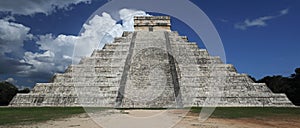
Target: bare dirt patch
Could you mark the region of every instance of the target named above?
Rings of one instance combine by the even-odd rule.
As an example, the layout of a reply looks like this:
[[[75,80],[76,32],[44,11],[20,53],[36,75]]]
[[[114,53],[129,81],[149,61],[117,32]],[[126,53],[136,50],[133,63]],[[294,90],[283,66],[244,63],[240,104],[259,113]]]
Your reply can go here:
[[[210,118],[204,122],[200,122],[198,119],[198,115],[194,113],[190,113],[182,117],[177,118],[184,118],[176,124],[173,128],[275,128],[273,127],[282,128],[300,128],[300,120],[296,117],[283,116],[267,117],[262,117],[240,118],[231,118],[233,119],[225,118],[218,118],[214,117]],[[60,119],[52,120],[41,123],[22,125],[17,125],[1,126],[3,127],[18,128],[22,127],[27,128],[45,128],[49,127],[54,128],[102,128],[87,114],[76,115],[71,117]],[[155,115],[161,112],[163,110],[126,110],[126,114],[131,116],[142,117],[146,117],[150,115]],[[180,115],[184,111],[171,111],[168,113],[175,115]],[[148,128],[155,127],[155,124],[152,125],[154,126],[150,125],[144,126]],[[156,121],[156,123],[164,123],[164,119],[160,121]],[[125,114],[120,112],[121,113],[113,113],[116,114]],[[127,126],[123,126],[122,128],[127,128]],[[110,116],[109,114],[105,116]],[[117,123],[119,122],[114,122]]]

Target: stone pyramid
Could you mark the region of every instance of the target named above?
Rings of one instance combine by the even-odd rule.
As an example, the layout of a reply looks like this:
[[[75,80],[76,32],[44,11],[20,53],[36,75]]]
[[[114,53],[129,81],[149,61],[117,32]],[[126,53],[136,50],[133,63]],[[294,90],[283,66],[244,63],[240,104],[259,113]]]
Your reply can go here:
[[[189,42],[185,36],[180,36],[177,32],[171,31],[171,26],[170,17],[166,16],[150,16],[146,17],[135,17],[135,32],[124,32],[122,37],[116,38],[113,43],[106,44],[102,50],[95,50],[90,57],[82,58],[79,64],[69,66],[65,73],[61,74],[55,74],[51,83],[37,83],[30,93],[26,94],[17,94],[10,103],[11,106],[86,106],[136,108],[172,108],[198,106],[239,106],[243,107],[252,106],[294,106],[284,94],[274,94],[270,90],[264,83],[255,83],[245,74],[239,74],[232,64],[224,64],[219,57],[210,56],[205,49],[199,49],[196,43]]]

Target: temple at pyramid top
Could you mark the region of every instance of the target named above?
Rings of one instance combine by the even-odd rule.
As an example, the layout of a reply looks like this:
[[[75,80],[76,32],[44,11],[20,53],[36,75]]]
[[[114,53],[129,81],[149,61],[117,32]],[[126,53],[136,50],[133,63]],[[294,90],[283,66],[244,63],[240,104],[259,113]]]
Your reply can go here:
[[[134,25],[135,31],[171,31],[171,25],[170,16],[135,16],[134,19]]]

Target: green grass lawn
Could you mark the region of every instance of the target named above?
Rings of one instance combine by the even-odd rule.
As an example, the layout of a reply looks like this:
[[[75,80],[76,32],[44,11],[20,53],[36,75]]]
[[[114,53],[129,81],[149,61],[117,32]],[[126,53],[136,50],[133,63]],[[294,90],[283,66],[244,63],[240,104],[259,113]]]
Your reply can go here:
[[[293,117],[300,118],[300,108],[292,108],[274,107],[264,107],[266,108],[258,107],[219,107],[215,109],[216,110],[212,113],[211,117],[224,118],[244,118],[263,117]],[[200,113],[201,109],[202,108],[191,108],[191,112],[194,113]]]
[[[21,108],[15,108],[5,107],[0,109],[0,125],[21,124],[25,124],[38,122],[45,121],[53,119],[68,117],[75,114],[85,113],[85,110],[81,107],[43,107]],[[300,108],[275,108],[269,107],[265,108],[253,107],[220,107],[216,108],[211,117],[226,118],[239,118],[274,117],[291,117],[300,118]],[[99,111],[106,109],[112,109],[110,108],[88,108],[88,112]],[[191,108],[191,114],[198,114],[201,110],[201,108]]]
[[[46,121],[51,119],[67,117],[72,115],[77,114],[83,113],[85,112],[83,108],[81,107],[42,107],[22,108],[11,108],[7,107],[9,108],[0,108],[0,125],[11,124],[23,124],[37,122]]]

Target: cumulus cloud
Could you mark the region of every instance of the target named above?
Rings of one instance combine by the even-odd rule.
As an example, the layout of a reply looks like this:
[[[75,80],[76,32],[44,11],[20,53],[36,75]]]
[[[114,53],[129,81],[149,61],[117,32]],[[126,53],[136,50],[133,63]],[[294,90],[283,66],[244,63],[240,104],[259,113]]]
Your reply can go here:
[[[17,82],[18,81],[13,78],[8,78],[4,81],[11,83],[12,84],[16,84]]]
[[[20,61],[34,66],[19,73],[25,76],[28,75],[34,76],[37,73],[48,73],[47,77],[48,76],[56,72],[63,72],[72,62],[74,47],[75,49],[74,60],[76,64],[82,57],[89,56],[93,51],[95,49],[99,47],[103,47],[105,43],[112,42],[113,38],[121,35],[123,31],[121,25],[116,23],[115,19],[112,19],[110,15],[106,13],[101,14],[103,15],[95,15],[88,23],[83,25],[83,28],[86,30],[78,36],[69,35],[65,35],[61,34],[56,37],[50,34],[38,36],[39,40],[36,43],[40,45],[39,49],[44,52],[39,53],[25,52],[24,59]]]
[[[24,67],[30,66],[29,64],[20,62],[19,59],[24,57],[24,50],[23,48],[25,40],[31,40],[33,37],[33,35],[29,33],[30,29],[30,28],[18,23],[11,22],[1,19],[0,20],[0,70],[0,74],[14,74],[18,72],[19,71],[23,70]]]
[[[2,56],[6,53],[12,53],[19,55],[23,50],[24,40],[26,40],[32,38],[32,34],[29,33],[30,29],[30,28],[25,26],[21,24],[15,23],[0,19],[0,55],[2,55]]]
[[[56,72],[63,72],[72,62],[72,57],[74,57],[73,60],[75,63],[79,62],[80,58],[90,56],[94,49],[100,49],[107,43],[111,43],[115,37],[120,37],[124,31],[133,31],[133,17],[136,15],[147,15],[145,12],[137,10],[125,9],[120,10],[120,14],[123,24],[117,24],[117,21],[113,19],[110,15],[105,12],[99,15],[95,15],[90,21],[83,25],[84,30],[81,34],[77,36],[69,35],[59,35],[56,37],[50,34],[42,35],[38,36],[38,41],[36,42],[39,46],[40,51],[45,51],[43,52],[34,53],[29,51],[25,53],[24,58],[18,62],[27,64],[31,66],[22,67],[25,69],[18,73],[24,76],[35,77],[42,77],[36,74],[42,74],[48,76]],[[73,55],[74,48],[75,50]]]
[[[134,21],[133,17],[136,16],[149,16],[151,15],[147,14],[143,11],[135,10],[127,9],[123,9],[118,13],[120,13],[120,17],[123,22],[123,30],[126,31],[134,31]]]
[[[13,74],[22,77],[28,78],[34,81],[44,81],[50,78],[53,73],[62,72],[72,63],[72,59],[76,64],[83,57],[90,56],[93,50],[102,48],[107,43],[111,43],[115,37],[120,37],[124,31],[134,31],[133,16],[138,15],[147,15],[145,12],[137,10],[123,9],[119,11],[123,24],[119,24],[108,14],[104,12],[103,14],[96,15],[89,21],[83,25],[84,30],[79,36],[69,35],[62,35],[55,36],[51,34],[39,35],[34,35],[30,34],[30,28],[23,25],[6,20],[0,20],[0,74]],[[39,46],[38,52],[29,51],[25,51],[23,47],[28,40],[33,41]],[[75,54],[73,54],[74,48],[75,50]]]
[[[280,13],[278,15],[266,16],[259,17],[255,19],[251,20],[249,19],[244,20],[244,22],[237,23],[233,26],[237,29],[245,30],[249,28],[250,27],[263,27],[267,26],[267,21],[278,18],[279,17],[283,16],[289,13],[289,9],[285,9],[278,12]]]
[[[1,0],[0,3],[0,11],[4,12],[8,12],[12,14],[25,15],[31,15],[37,13],[50,14],[58,9],[69,9],[70,4],[71,5],[75,5],[81,3],[91,3],[92,0],[20,0],[16,1],[12,0]]]
[[[8,78],[5,80],[3,81],[8,82],[12,84],[18,88],[20,90],[27,88],[31,88],[32,87],[22,86],[18,85],[18,80],[15,79],[11,77],[9,78]]]
[[[104,12],[102,15],[95,15],[88,23],[83,25],[83,27],[85,31],[78,36],[76,41],[74,42],[76,43],[74,56],[79,58],[82,57],[90,55],[94,49],[99,48],[103,48],[104,44],[112,42],[114,37],[118,37],[122,35],[123,31],[122,27],[120,24],[116,24],[116,21],[108,14]]]

